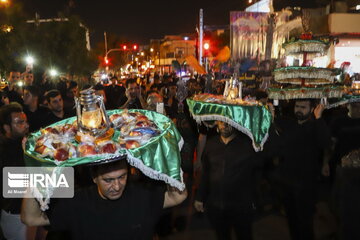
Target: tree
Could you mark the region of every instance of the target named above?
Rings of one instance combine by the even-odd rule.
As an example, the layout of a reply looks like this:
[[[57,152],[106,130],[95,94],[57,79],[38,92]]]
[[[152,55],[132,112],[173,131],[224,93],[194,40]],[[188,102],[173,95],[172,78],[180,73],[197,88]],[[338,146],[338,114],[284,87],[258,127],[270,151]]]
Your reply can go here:
[[[13,3],[10,7],[0,8],[0,46],[0,71],[5,72],[6,70],[10,71],[14,69],[19,69],[20,66],[18,60],[19,56],[16,50],[22,43],[21,38],[22,40],[21,33],[26,19],[23,13],[21,4]],[[10,27],[8,32],[7,27]]]
[[[39,60],[39,65],[48,68],[55,67],[64,72],[74,75],[88,75],[96,69],[97,65],[97,61],[92,52],[89,52],[86,48],[85,29],[80,26],[81,20],[75,16],[70,16],[68,21],[43,23],[37,25],[35,24],[28,24],[26,32],[26,41],[21,48],[23,52],[28,52],[33,51],[36,56]]]
[[[86,48],[85,29],[80,26],[81,22],[80,18],[76,16],[65,16],[69,21],[38,23],[26,23],[26,17],[22,10],[21,5],[15,5],[10,8],[6,9],[6,18],[0,20],[13,26],[13,30],[10,33],[0,32],[0,50],[2,54],[0,56],[0,69],[8,71],[15,67],[24,66],[23,69],[26,69],[22,58],[29,53],[36,58],[36,65],[35,70],[43,72],[52,67],[56,67],[60,71],[67,74],[76,75],[88,75],[94,71],[97,67],[97,60],[93,52],[89,52]],[[59,17],[65,19],[64,14]]]

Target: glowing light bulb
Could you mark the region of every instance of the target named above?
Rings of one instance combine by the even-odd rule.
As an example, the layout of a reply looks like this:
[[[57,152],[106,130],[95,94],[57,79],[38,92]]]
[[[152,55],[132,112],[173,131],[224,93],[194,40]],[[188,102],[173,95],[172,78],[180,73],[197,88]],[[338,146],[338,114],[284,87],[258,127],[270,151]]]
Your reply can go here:
[[[49,71],[50,75],[50,76],[54,77],[58,75],[58,74],[57,70],[53,69],[52,69]]]
[[[98,107],[98,109],[87,111],[84,110],[81,117],[81,121],[84,126],[88,128],[98,128],[101,126],[102,122],[102,117],[100,109]]]

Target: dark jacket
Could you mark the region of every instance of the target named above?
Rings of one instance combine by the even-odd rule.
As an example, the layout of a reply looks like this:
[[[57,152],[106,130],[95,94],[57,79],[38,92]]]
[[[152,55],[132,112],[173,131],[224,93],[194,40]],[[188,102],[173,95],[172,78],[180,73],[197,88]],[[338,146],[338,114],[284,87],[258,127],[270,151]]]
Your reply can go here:
[[[262,160],[258,154],[254,151],[250,138],[239,132],[239,135],[226,145],[222,141],[219,135],[214,136],[207,141],[202,157],[202,163],[203,167],[200,185],[197,193],[196,200],[204,202],[205,206],[211,206],[219,208],[247,207],[252,206],[254,201],[255,187],[255,171],[262,166]]]

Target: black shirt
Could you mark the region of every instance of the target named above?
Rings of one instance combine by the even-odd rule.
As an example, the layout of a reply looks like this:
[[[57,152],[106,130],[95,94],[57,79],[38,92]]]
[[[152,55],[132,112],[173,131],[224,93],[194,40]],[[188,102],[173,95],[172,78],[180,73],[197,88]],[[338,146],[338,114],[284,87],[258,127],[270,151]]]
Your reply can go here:
[[[20,104],[23,104],[23,100],[21,96],[17,91],[13,90],[9,90],[9,87],[6,87],[2,90],[5,92],[6,92],[10,102],[16,102]]]
[[[178,113],[178,104],[179,104],[178,100],[174,97],[171,105],[169,105],[168,100],[169,102],[169,98],[164,98],[164,102],[166,114],[172,119],[175,118]]]
[[[121,99],[124,97],[126,90],[123,86],[115,85],[116,86],[110,85],[105,88],[105,92],[107,100],[107,104],[110,110],[111,109],[116,109],[120,107],[121,107]]]
[[[297,121],[288,119],[279,119],[277,123],[279,127],[280,136],[278,139],[278,149],[277,153],[281,158],[276,174],[277,178],[283,183],[295,187],[312,187],[320,173],[320,167],[321,157],[324,149],[330,147],[331,143],[330,131],[323,119],[313,120],[309,120],[302,124],[298,124]]]
[[[140,101],[137,97],[135,100],[131,101],[130,102],[127,107],[127,109],[142,109],[142,106]],[[120,101],[120,107],[124,105],[127,102],[128,98],[127,97],[123,97]]]
[[[25,165],[23,157],[23,152],[21,143],[21,139],[17,140],[10,139],[6,138],[1,140],[0,145],[0,163],[1,171],[0,176],[3,180],[3,167],[24,167]],[[5,198],[1,197],[1,208],[8,212],[12,214],[20,214],[22,198]],[[1,193],[2,191],[2,183],[1,185]]]
[[[207,140],[205,148],[202,157],[202,162],[203,166],[201,180],[196,199],[214,207],[223,208],[230,208],[247,207],[251,206],[254,200],[254,193],[255,175],[256,169],[262,166],[262,160],[253,148],[250,138],[240,132],[234,139],[227,144],[223,143],[219,135],[217,135]]]
[[[102,199],[98,193],[96,186],[81,190],[75,193],[74,199],[59,199],[54,205],[50,206],[50,212],[47,212],[50,222],[52,230],[59,231],[70,231],[73,239],[104,239],[108,240],[115,239],[152,239],[153,229],[162,211],[164,200],[164,192],[159,189],[141,187],[136,185],[128,184],[123,194],[119,199],[114,201]]]
[[[46,126],[50,125],[57,122],[65,119],[71,117],[71,115],[65,112],[63,118],[60,118],[55,115],[50,111],[49,111],[46,116],[45,125]]]
[[[349,116],[345,116],[337,119],[330,125],[332,136],[336,139],[336,143],[334,151],[333,160],[336,163],[340,163],[341,158],[346,155],[353,150],[360,148],[360,118],[350,118]]]
[[[35,112],[31,112],[26,105],[24,108],[25,115],[26,114],[29,125],[29,131],[32,132],[39,130],[41,128],[45,127],[48,120],[46,119],[49,113],[49,110],[46,108],[39,106]]]

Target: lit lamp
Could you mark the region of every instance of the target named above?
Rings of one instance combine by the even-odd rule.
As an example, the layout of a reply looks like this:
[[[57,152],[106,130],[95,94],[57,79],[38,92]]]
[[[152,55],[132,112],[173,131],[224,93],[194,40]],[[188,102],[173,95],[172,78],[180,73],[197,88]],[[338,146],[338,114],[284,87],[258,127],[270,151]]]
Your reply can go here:
[[[352,83],[351,89],[352,89],[353,94],[358,95],[360,95],[360,81],[355,81],[355,79]]]
[[[95,91],[91,88],[89,88],[80,92],[80,97],[75,99],[76,108],[77,114],[77,119],[78,127],[80,131],[85,133],[89,133],[94,136],[100,136],[104,134],[109,130],[110,126],[110,121],[106,113],[105,106],[104,107],[103,97],[95,95]]]

